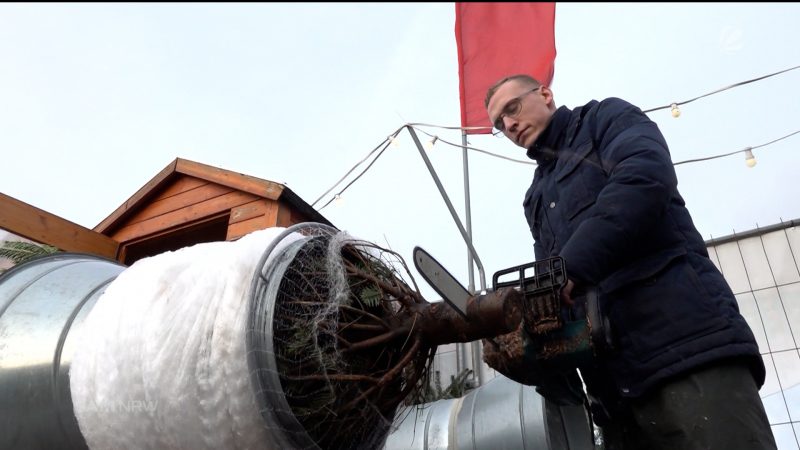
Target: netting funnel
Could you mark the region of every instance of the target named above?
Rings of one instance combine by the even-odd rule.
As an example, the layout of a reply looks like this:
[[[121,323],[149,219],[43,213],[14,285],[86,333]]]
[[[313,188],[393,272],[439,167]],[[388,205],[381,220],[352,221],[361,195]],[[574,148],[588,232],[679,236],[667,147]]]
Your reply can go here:
[[[271,434],[286,441],[274,443],[280,448],[307,449],[369,449],[382,447],[400,405],[423,379],[437,346],[426,344],[405,325],[411,312],[406,305],[425,302],[417,291],[404,282],[405,263],[396,254],[322,224],[304,223],[287,228],[265,251],[254,276],[249,298],[247,333],[248,364],[259,409],[267,427],[275,427]]]

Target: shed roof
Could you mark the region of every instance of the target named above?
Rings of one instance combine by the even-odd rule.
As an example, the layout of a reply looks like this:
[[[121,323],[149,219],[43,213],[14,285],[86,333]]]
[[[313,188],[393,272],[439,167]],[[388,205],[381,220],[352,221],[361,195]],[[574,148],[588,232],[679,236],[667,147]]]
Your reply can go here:
[[[106,218],[93,228],[96,232],[106,234],[124,223],[126,219],[146,205],[151,198],[177,178],[186,175],[201,179],[264,198],[277,201],[284,201],[311,220],[333,226],[328,220],[285,185],[267,180],[180,158],[176,158]]]

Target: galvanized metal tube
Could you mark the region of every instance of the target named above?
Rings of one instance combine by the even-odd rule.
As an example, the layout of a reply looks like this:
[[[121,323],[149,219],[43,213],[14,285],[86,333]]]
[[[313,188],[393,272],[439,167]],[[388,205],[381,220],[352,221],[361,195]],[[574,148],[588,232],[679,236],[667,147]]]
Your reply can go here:
[[[120,263],[89,255],[62,253],[41,258],[15,267],[0,276],[0,416],[4,417],[0,425],[0,448],[87,448],[74,415],[70,391],[69,368],[75,349],[75,338],[86,315],[106,288],[125,268]]]
[[[543,399],[532,387],[522,385],[500,375],[461,398],[435,401],[403,412],[394,432],[388,438],[383,450],[474,450],[485,449],[552,450],[589,450],[594,449],[592,431],[586,412],[582,406],[560,407]]]

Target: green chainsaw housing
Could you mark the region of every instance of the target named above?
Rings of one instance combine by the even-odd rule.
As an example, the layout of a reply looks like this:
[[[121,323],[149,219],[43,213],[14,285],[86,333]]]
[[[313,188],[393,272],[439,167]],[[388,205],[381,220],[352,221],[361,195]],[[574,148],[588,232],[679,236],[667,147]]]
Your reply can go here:
[[[525,359],[536,361],[543,366],[555,368],[570,368],[590,364],[598,354],[611,348],[610,326],[601,311],[600,302],[596,289],[585,289],[580,292],[573,292],[571,305],[565,304],[561,298],[561,292],[568,282],[565,260],[558,256],[500,270],[493,275],[493,289],[511,288],[518,289],[523,295],[523,326],[526,332]]]

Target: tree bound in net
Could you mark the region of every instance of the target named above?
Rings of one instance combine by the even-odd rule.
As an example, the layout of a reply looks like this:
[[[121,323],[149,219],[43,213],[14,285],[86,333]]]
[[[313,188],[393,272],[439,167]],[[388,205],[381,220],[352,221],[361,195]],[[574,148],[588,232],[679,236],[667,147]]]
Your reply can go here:
[[[284,400],[294,416],[282,420],[287,428],[298,425],[320,449],[377,448],[386,436],[400,406],[418,403],[430,395],[428,375],[438,345],[459,342],[468,342],[510,333],[518,329],[521,321],[519,292],[511,289],[472,298],[468,302],[466,319],[443,302],[430,303],[423,298],[404,261],[397,253],[331,228],[317,225],[287,229],[295,241],[286,246],[254,284],[255,299],[268,298],[272,309],[257,308],[250,325],[253,330],[251,348],[268,349],[266,359],[251,361],[251,369],[261,376],[258,382],[267,398],[274,388],[269,381],[270,372],[278,377]]]

